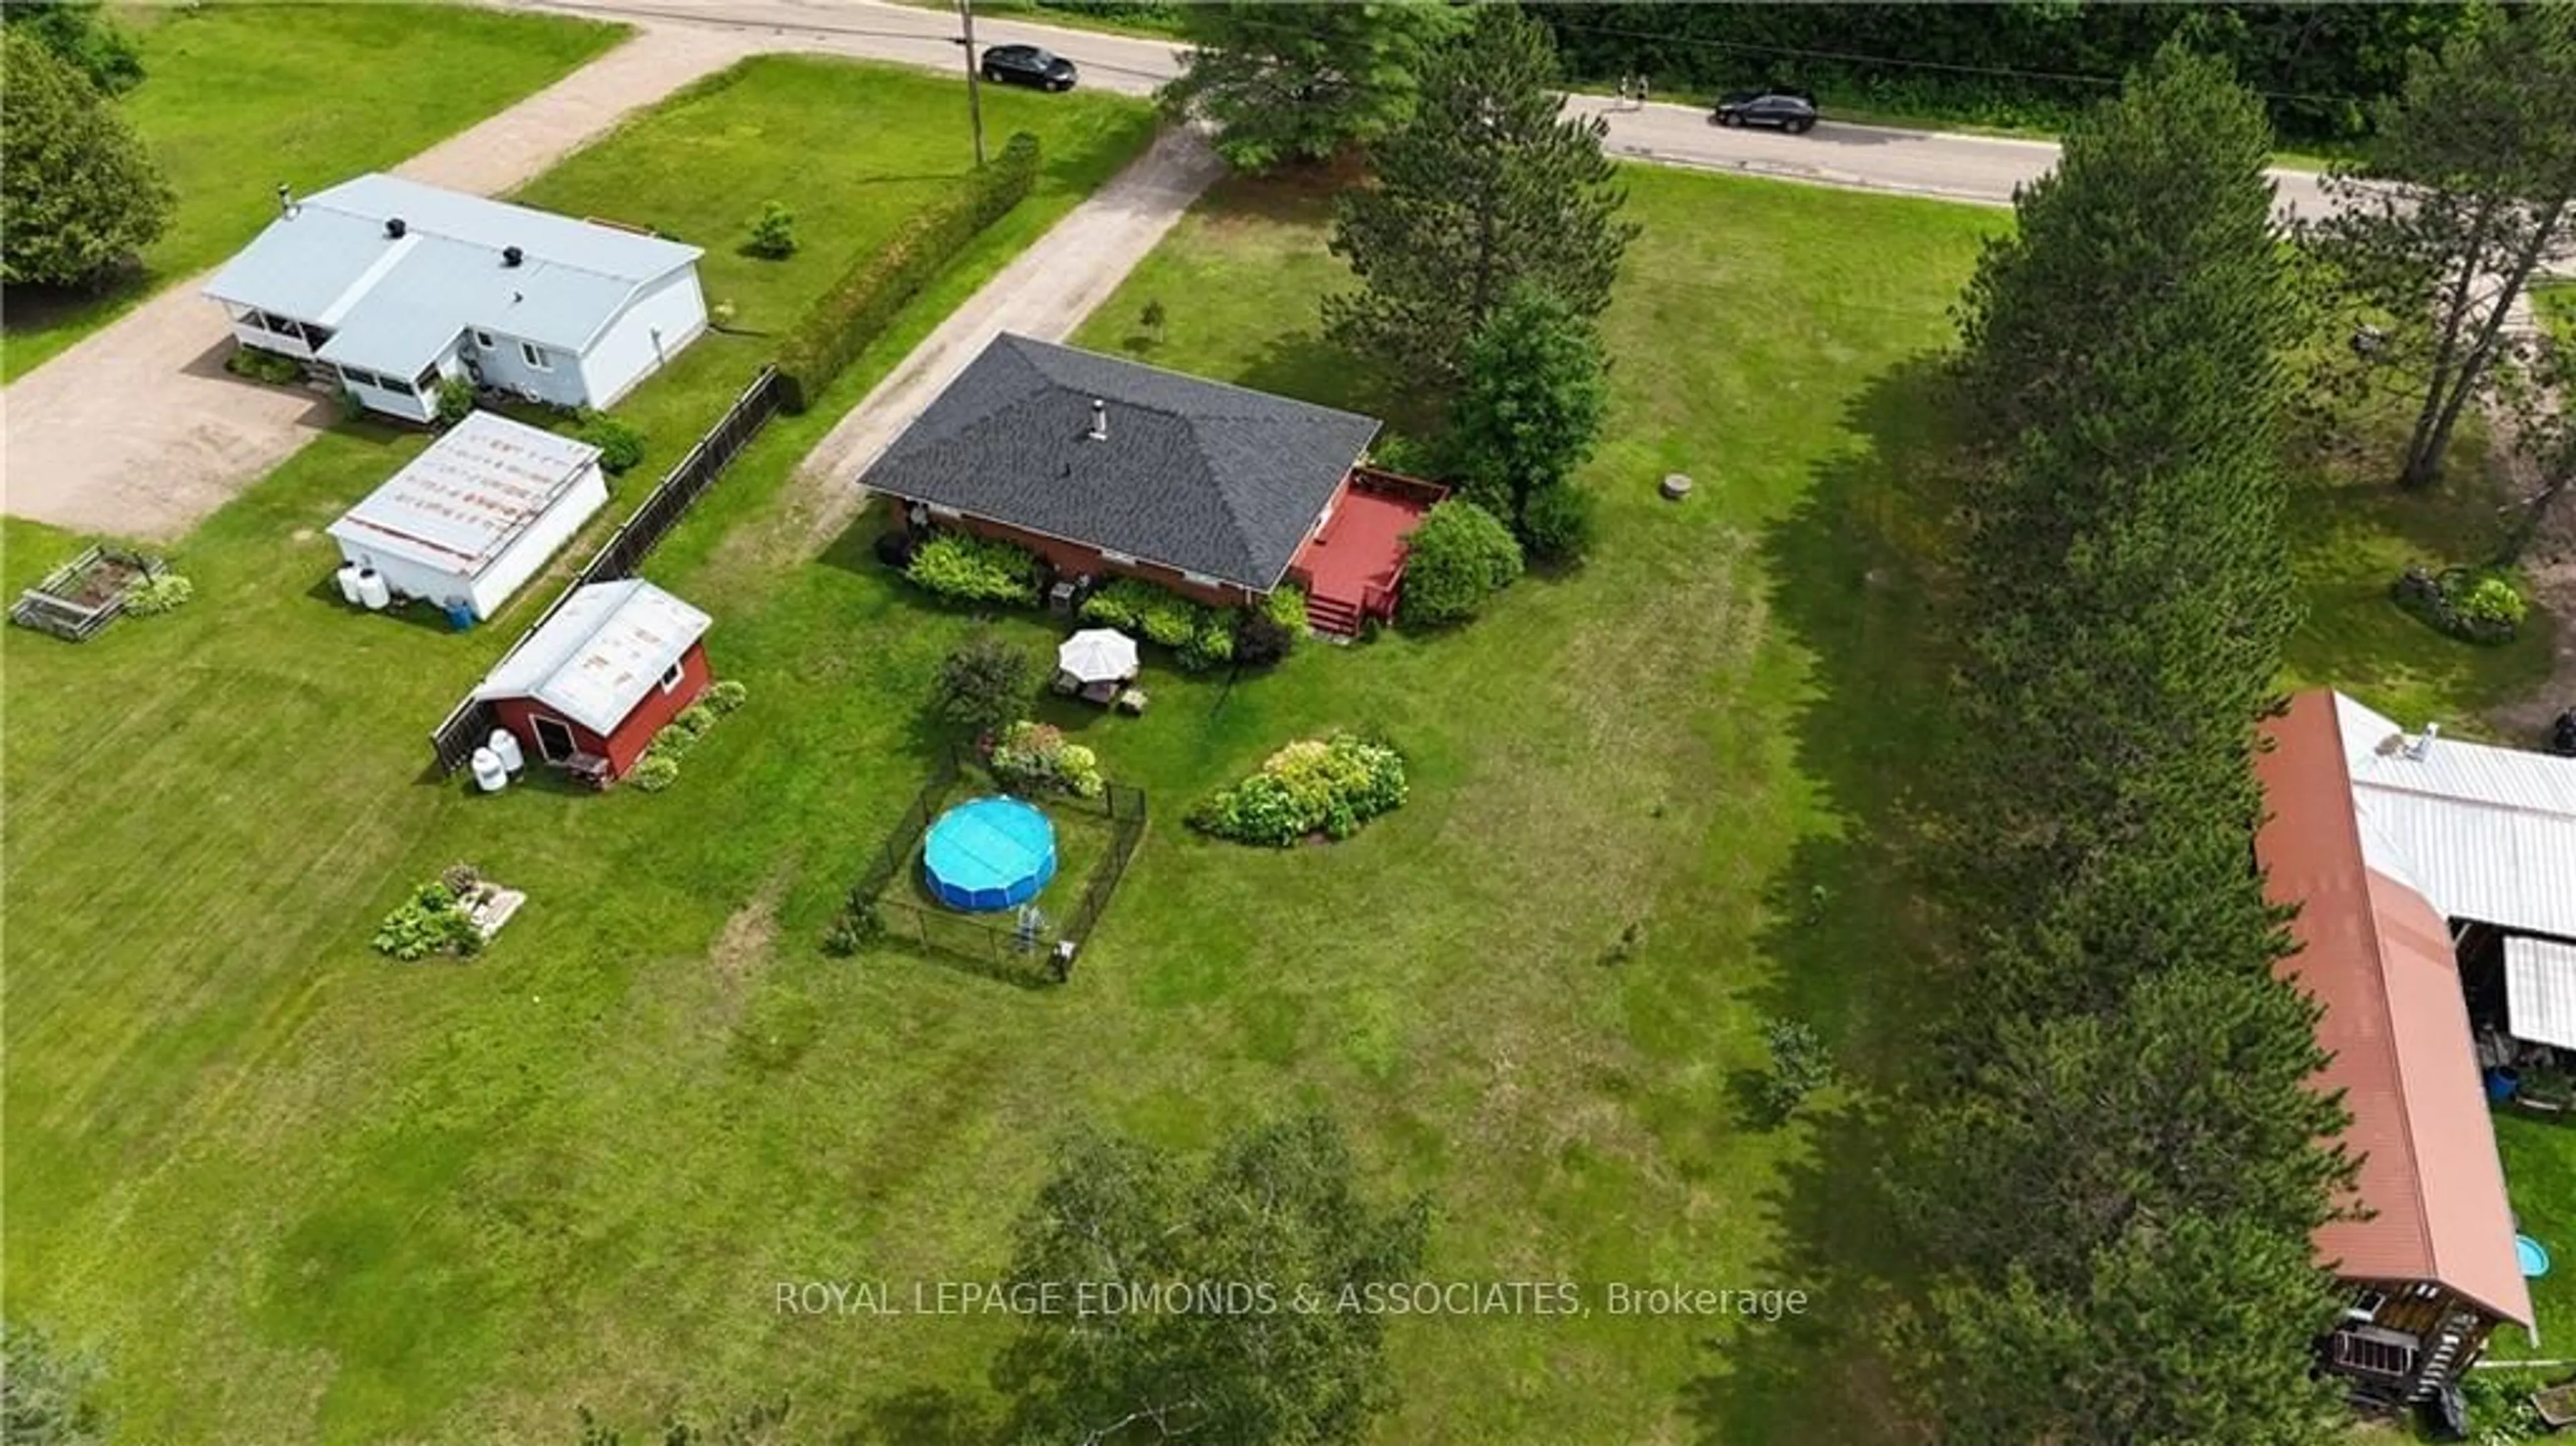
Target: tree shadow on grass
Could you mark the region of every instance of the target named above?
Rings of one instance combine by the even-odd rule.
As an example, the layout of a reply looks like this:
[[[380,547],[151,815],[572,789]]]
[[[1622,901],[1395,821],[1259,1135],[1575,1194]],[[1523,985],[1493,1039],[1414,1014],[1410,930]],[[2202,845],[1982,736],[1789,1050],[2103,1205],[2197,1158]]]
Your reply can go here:
[[[843,1446],[1000,1446],[1006,1439],[1004,1423],[959,1393],[942,1387],[913,1387],[871,1401],[862,1408],[861,1424],[835,1439]]]
[[[1775,621],[1810,658],[1810,690],[1794,721],[1798,761],[1840,826],[1806,838],[1773,886],[1763,952],[1776,965],[1755,1002],[1764,1016],[1806,1021],[1827,1041],[1844,1082],[1809,1103],[1787,1127],[1805,1132],[1810,1146],[1760,1203],[1779,1223],[1779,1248],[1755,1270],[1756,1284],[1808,1292],[1809,1310],[1708,1342],[1703,1373],[1683,1388],[1683,1404],[1705,1442],[1831,1441],[1855,1445],[1918,1440],[1894,1394],[1885,1327],[1919,1280],[1883,1171],[1903,1141],[1891,1104],[1925,1056],[1925,1032],[1940,997],[1936,924],[1921,904],[1934,768],[1946,749],[1948,648],[1936,631],[1953,495],[1941,375],[1928,357],[1879,377],[1849,404],[1845,427],[1859,443],[1820,462],[1804,500],[1764,537]]]

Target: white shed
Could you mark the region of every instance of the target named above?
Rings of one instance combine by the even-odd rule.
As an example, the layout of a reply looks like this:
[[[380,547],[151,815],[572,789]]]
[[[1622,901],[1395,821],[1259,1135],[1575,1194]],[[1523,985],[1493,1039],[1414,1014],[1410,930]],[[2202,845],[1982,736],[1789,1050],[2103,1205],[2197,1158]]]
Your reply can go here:
[[[478,620],[489,618],[606,503],[608,494],[598,448],[478,410],[451,429],[327,529],[349,562],[374,569],[398,597],[421,598],[444,607],[462,599]]]

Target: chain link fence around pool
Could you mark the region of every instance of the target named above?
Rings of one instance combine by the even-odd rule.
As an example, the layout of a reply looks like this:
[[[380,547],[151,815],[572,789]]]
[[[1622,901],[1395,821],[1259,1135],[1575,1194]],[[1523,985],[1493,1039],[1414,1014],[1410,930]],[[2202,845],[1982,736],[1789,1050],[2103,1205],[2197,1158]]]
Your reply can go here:
[[[926,833],[961,778],[981,763],[969,750],[954,746],[941,751],[919,793],[880,843],[849,892],[844,924],[866,914],[882,938],[953,957],[1013,982],[1066,981],[1073,961],[1110,903],[1142,837],[1148,817],[1147,797],[1141,789],[1110,782],[1097,800],[1050,795],[1036,803],[1044,812],[1090,815],[1109,824],[1108,847],[1094,867],[1072,912],[1059,918],[1034,909],[990,916],[966,914],[906,896],[903,886]]]

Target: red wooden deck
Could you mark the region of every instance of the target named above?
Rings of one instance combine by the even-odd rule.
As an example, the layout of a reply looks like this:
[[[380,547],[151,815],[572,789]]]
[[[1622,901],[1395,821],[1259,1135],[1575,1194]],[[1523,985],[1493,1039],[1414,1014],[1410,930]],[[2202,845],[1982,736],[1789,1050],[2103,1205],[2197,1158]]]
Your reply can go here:
[[[1404,537],[1430,508],[1429,498],[1370,485],[1365,479],[1356,479],[1343,492],[1323,530],[1300,548],[1291,569],[1306,579],[1310,623],[1321,630],[1348,635],[1356,633],[1364,616],[1390,617],[1404,564]]]

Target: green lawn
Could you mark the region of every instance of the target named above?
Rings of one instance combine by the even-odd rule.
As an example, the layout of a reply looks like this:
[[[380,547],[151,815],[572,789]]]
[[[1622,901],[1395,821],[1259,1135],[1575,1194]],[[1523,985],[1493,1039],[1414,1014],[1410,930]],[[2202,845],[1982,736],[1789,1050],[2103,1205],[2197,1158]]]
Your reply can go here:
[[[1892,367],[1947,338],[1946,308],[1990,213],[1677,174],[1637,173],[1635,209],[1649,227],[1612,325],[1623,357],[1599,559],[1573,576],[1531,579],[1465,632],[1302,652],[1275,675],[1230,682],[1149,672],[1146,718],[1066,714],[1112,773],[1152,794],[1152,829],[1071,989],[1029,991],[902,954],[833,962],[815,947],[845,885],[922,778],[928,677],[972,619],[926,603],[867,559],[868,521],[813,563],[770,548],[790,467],[847,402],[1040,221],[1024,207],[810,415],[771,431],[651,568],[718,617],[716,667],[752,692],[661,796],[522,789],[491,799],[420,779],[424,731],[505,640],[354,617],[328,599],[323,523],[415,443],[354,430],[325,437],[181,548],[200,601],[76,649],[16,634],[5,641],[12,1036],[7,1257],[13,1307],[105,1352],[131,1428],[154,1439],[529,1439],[561,1433],[582,1401],[640,1430],[667,1408],[722,1409],[789,1388],[815,1420],[883,1441],[974,1440],[998,1322],[798,1322],[772,1313],[773,1282],[814,1276],[928,1279],[989,1274],[1057,1131],[1088,1120],[1188,1146],[1271,1111],[1323,1104],[1350,1123],[1378,1190],[1430,1189],[1441,1211],[1431,1268],[1443,1276],[1804,1284],[1831,1303],[1795,1327],[1636,1319],[1418,1321],[1394,1334],[1405,1404],[1384,1440],[1843,1439],[1865,1397],[1805,1377],[1870,1316],[1860,1289],[1834,1295],[1874,1230],[1835,1213],[1827,1187],[1869,1112],[1855,1100],[1785,1132],[1746,1127],[1739,1104],[1759,1012],[1814,1017],[1861,1073],[1906,1012],[1864,854],[1872,770],[1906,745],[1813,651],[1852,648],[1882,701],[1924,672],[1877,629],[1890,608],[1846,513],[1886,503],[1871,407]],[[1148,293],[1172,311],[1161,360],[1333,400],[1366,400],[1308,332],[1328,265],[1313,196],[1237,191],[1183,226],[1085,338],[1114,346]],[[1386,728],[1413,757],[1414,802],[1342,846],[1270,853],[1196,840],[1177,825],[1186,804],[1290,738],[1355,723]],[[838,186],[746,177],[687,217],[659,210],[688,183],[592,154],[530,189],[570,205],[616,174],[615,209],[710,244],[710,294],[766,309],[763,275],[716,244],[767,193],[827,217]],[[363,940],[405,887],[464,857],[534,896],[496,948],[472,965],[389,966]],[[883,171],[902,127],[840,124],[750,102],[691,120],[712,145],[772,125]],[[38,572],[68,540],[13,524],[8,572]],[[656,120],[612,142],[692,165]],[[1653,479],[1680,467],[1703,479],[1685,508],[1654,499]],[[684,439],[642,397],[657,452]],[[1634,923],[1645,943],[1623,964],[1603,954]],[[1049,629],[1011,617],[1006,635],[1043,648]]]
[[[117,21],[133,31],[148,75],[118,103],[155,155],[179,197],[168,231],[144,257],[144,271],[92,297],[28,291],[8,295],[6,331],[0,334],[0,381],[25,373],[153,293],[223,261],[275,215],[275,187],[282,181],[309,192],[368,171],[390,167],[555,81],[625,37],[626,28],[565,18],[442,5],[267,5],[223,3],[200,7],[118,6]]]
[[[2510,1203],[2518,1217],[2521,1231],[2542,1242],[2553,1254],[2552,1274],[2530,1283],[2538,1330],[2537,1341],[2526,1341],[2511,1327],[2497,1333],[2495,1354],[2554,1360],[2568,1359],[2576,1342],[2576,1244],[2576,1128],[2557,1118],[2538,1116],[2516,1110],[2502,1110],[2492,1116],[2506,1175]]]

